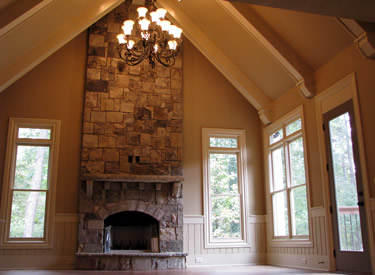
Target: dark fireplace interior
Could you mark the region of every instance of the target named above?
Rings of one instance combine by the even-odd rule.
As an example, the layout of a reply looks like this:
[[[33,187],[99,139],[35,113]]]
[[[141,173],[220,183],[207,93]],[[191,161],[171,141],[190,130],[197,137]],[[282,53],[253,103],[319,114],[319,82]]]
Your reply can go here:
[[[104,220],[104,252],[108,252],[118,250],[146,251],[159,252],[159,224],[157,220],[151,216],[142,212],[132,211],[124,211],[111,215]]]

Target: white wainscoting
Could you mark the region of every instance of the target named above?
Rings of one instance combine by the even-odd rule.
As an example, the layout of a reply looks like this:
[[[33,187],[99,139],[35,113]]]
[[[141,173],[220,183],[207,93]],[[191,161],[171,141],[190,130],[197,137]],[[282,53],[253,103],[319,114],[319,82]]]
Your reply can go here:
[[[78,218],[78,214],[56,214],[54,218],[53,249],[0,249],[0,269],[15,269],[13,268],[22,269],[70,269],[74,267],[75,263],[75,254],[77,250],[77,240]]]
[[[250,247],[242,248],[204,248],[204,216],[184,216],[184,252],[188,252],[187,263],[188,266],[199,266],[222,265],[239,265],[260,264],[264,264],[266,259],[266,253],[265,216],[250,216],[249,221]]]
[[[313,243],[312,247],[302,247],[284,246],[280,247],[274,246],[269,246],[267,249],[267,263],[271,265],[291,266],[324,270],[329,270],[329,262],[327,242],[328,243],[326,228],[326,220],[325,209],[321,207],[311,208],[312,224]]]

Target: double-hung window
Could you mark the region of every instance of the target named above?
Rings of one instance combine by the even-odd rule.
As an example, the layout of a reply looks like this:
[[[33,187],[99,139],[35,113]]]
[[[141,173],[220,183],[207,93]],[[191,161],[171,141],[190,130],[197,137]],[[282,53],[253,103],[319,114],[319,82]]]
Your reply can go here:
[[[305,151],[304,140],[303,117],[302,108],[298,108],[297,110],[280,120],[265,128],[264,135],[264,141],[266,149],[268,172],[268,182],[270,214],[272,215],[273,240],[305,241],[310,239],[309,215],[306,160]]]
[[[203,169],[205,212],[205,241],[206,247],[230,247],[247,246],[247,224],[246,189],[245,171],[246,167],[245,136],[245,131],[241,130],[234,130],[203,128],[202,132],[203,156]]]
[[[5,163],[1,214],[5,221],[2,227],[2,241],[3,245],[20,246],[26,245],[30,246],[43,247],[48,246],[50,238],[53,209],[54,188],[56,177],[58,137],[60,125],[59,121],[11,118],[9,126],[7,150]]]

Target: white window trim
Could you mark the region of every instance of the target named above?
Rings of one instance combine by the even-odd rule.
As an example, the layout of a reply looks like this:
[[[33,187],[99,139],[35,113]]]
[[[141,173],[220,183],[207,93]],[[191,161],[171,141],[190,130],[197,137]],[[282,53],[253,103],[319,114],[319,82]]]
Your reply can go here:
[[[209,128],[202,128],[202,155],[204,195],[204,214],[205,242],[205,248],[217,248],[240,247],[250,247],[248,227],[248,195],[247,172],[247,164],[246,147],[245,130]],[[210,232],[211,232],[209,192],[209,137],[217,137],[238,138],[239,148],[234,150],[230,148],[226,149],[219,149],[221,150],[225,150],[229,152],[234,151],[238,152],[239,156],[238,167],[238,173],[239,187],[241,202],[241,212],[242,222],[241,226],[242,236],[242,240],[231,239],[216,241],[212,240]]]
[[[274,122],[263,130],[264,159],[265,163],[266,197],[269,229],[268,232],[269,246],[274,246],[278,247],[282,246],[305,247],[313,247],[313,241],[311,212],[309,179],[309,175],[306,140],[306,136],[303,107],[299,106],[291,112]],[[306,189],[308,214],[309,230],[309,236],[282,237],[275,237],[273,233],[274,228],[273,223],[273,209],[270,188],[271,177],[270,162],[270,147],[273,147],[280,142],[276,142],[271,146],[269,144],[269,136],[276,131],[280,129],[284,126],[294,121],[299,118],[301,118],[302,132],[303,143],[305,163]],[[294,140],[294,135],[292,134],[289,136]],[[287,162],[285,166],[288,166]]]
[[[4,172],[0,218],[0,238],[2,248],[13,248],[17,249],[28,248],[52,248],[53,220],[55,209],[56,184],[57,180],[58,156],[59,141],[61,124],[59,120],[38,119],[26,118],[10,118],[9,121],[8,135],[4,168]],[[10,221],[11,209],[12,205],[11,198],[11,185],[13,181],[15,165],[17,138],[17,131],[19,127],[27,127],[34,128],[38,127],[51,129],[50,150],[50,157],[49,164],[50,170],[48,182],[48,188],[46,201],[45,230],[44,238],[40,239],[27,238],[23,239],[15,239],[9,238]]]

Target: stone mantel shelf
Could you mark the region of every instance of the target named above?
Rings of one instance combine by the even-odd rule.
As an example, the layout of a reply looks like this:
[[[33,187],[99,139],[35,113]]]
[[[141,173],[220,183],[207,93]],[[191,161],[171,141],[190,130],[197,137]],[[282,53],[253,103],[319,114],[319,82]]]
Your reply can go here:
[[[111,252],[103,253],[94,253],[80,252],[76,253],[76,256],[100,256],[104,257],[109,256],[117,256],[138,257],[185,257],[189,254],[185,252],[162,252],[158,253],[146,252],[135,252],[127,251],[123,253],[116,252],[112,253]]]
[[[157,183],[170,183],[181,182],[185,179],[181,176],[159,175],[139,175],[119,174],[84,174],[81,178],[81,180],[86,181],[91,181],[96,182],[94,181],[107,182],[128,182]]]
[[[122,182],[122,190],[126,189],[126,183],[134,182],[139,183],[139,189],[142,190],[144,189],[144,183],[155,183],[156,185],[155,189],[158,191],[161,190],[161,184],[172,183],[172,197],[177,198],[180,194],[182,183],[184,178],[181,176],[159,175],[140,175],[118,174],[86,174],[81,177],[81,181],[85,181],[86,185],[86,194],[88,198],[92,197],[93,193],[93,188],[94,182],[105,182],[105,189],[109,189],[111,182]]]

